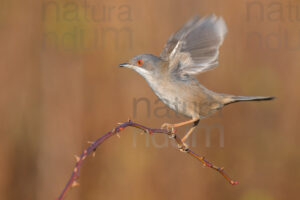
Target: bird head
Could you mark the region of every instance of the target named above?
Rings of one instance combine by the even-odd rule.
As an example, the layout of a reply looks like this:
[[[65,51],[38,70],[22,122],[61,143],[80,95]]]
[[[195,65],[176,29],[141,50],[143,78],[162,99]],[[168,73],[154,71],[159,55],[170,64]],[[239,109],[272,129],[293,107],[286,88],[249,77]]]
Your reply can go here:
[[[160,71],[161,64],[161,60],[160,58],[150,54],[140,54],[130,59],[128,63],[124,63],[119,65],[121,67],[126,67],[134,70],[145,78],[147,79],[150,77],[152,77]]]

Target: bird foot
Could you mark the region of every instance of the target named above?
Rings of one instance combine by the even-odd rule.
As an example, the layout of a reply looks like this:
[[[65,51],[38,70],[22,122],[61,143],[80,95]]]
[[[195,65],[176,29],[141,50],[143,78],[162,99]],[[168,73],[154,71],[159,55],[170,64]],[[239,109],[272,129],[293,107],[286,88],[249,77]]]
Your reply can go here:
[[[176,132],[174,124],[164,123],[161,127],[161,129],[167,129],[170,133],[174,134]]]
[[[181,144],[183,145],[178,145],[178,149],[182,152],[187,152],[189,150],[189,146],[185,143]]]

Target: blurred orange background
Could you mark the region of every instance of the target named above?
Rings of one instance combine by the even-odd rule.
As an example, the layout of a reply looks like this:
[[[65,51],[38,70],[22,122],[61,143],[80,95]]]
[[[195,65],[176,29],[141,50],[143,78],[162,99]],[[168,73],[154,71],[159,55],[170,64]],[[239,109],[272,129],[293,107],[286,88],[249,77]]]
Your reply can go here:
[[[30,1],[2,0],[0,8],[0,96],[0,199],[44,200],[57,198],[71,174],[75,161],[73,155],[78,154],[89,145],[86,141],[93,141],[115,127],[117,122],[123,122],[129,118],[150,127],[158,127],[165,122],[179,122],[186,119],[170,111],[169,115],[164,114],[163,106],[143,78],[131,70],[118,68],[118,65],[141,53],[159,55],[168,37],[194,15],[204,16],[212,13],[225,18],[229,31],[220,52],[219,68],[196,77],[208,88],[218,92],[241,95],[277,96],[276,100],[269,102],[254,102],[234,104],[223,109],[221,113],[200,122],[200,126],[194,134],[192,149],[218,166],[224,166],[229,175],[241,184],[232,187],[215,171],[202,167],[201,163],[178,151],[167,138],[161,135],[140,135],[135,128],[128,128],[121,133],[121,138],[113,137],[98,148],[95,158],[89,157],[83,165],[79,180],[80,186],[69,191],[65,199],[101,199],[207,199],[266,200],[297,199],[300,186],[299,132],[300,106],[300,78],[300,37],[299,20],[300,1],[270,0],[261,1],[255,0],[236,1],[232,0],[163,0],[143,1],[113,0],[109,1],[93,0],[58,0]],[[184,129],[180,129],[179,135],[183,135]]]

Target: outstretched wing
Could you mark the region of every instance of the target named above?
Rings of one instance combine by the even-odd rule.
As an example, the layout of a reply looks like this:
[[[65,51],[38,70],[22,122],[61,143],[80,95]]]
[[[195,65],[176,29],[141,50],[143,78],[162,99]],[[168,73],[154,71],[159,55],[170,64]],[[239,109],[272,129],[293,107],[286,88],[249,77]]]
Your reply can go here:
[[[178,31],[170,37],[161,54],[161,58],[169,62],[169,68],[174,72],[182,76],[186,74],[192,75],[212,69],[217,66],[218,60],[219,48],[223,41],[227,31],[226,25],[223,18],[211,15],[203,18],[195,17],[190,20]]]

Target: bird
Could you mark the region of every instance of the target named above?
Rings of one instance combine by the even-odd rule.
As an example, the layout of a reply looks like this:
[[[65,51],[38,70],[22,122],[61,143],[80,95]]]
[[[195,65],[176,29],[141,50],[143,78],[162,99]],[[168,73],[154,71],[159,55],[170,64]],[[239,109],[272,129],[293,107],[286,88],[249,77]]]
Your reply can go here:
[[[182,139],[183,144],[187,140],[202,119],[207,118],[221,109],[225,106],[233,103],[245,101],[265,101],[275,99],[271,96],[237,96],[228,94],[218,93],[208,89],[198,82],[195,76],[200,73],[216,68],[218,64],[219,49],[223,42],[227,31],[227,27],[224,19],[213,14],[201,18],[196,16],[187,21],[179,30],[170,36],[159,57],[151,54],[141,54],[132,58],[126,63],[120,64],[119,66],[131,69],[135,71],[143,77],[147,82],[159,99],[170,108],[179,113],[190,118],[190,120],[174,124],[165,123],[161,126],[173,132],[175,128],[191,124],[191,127]]]

